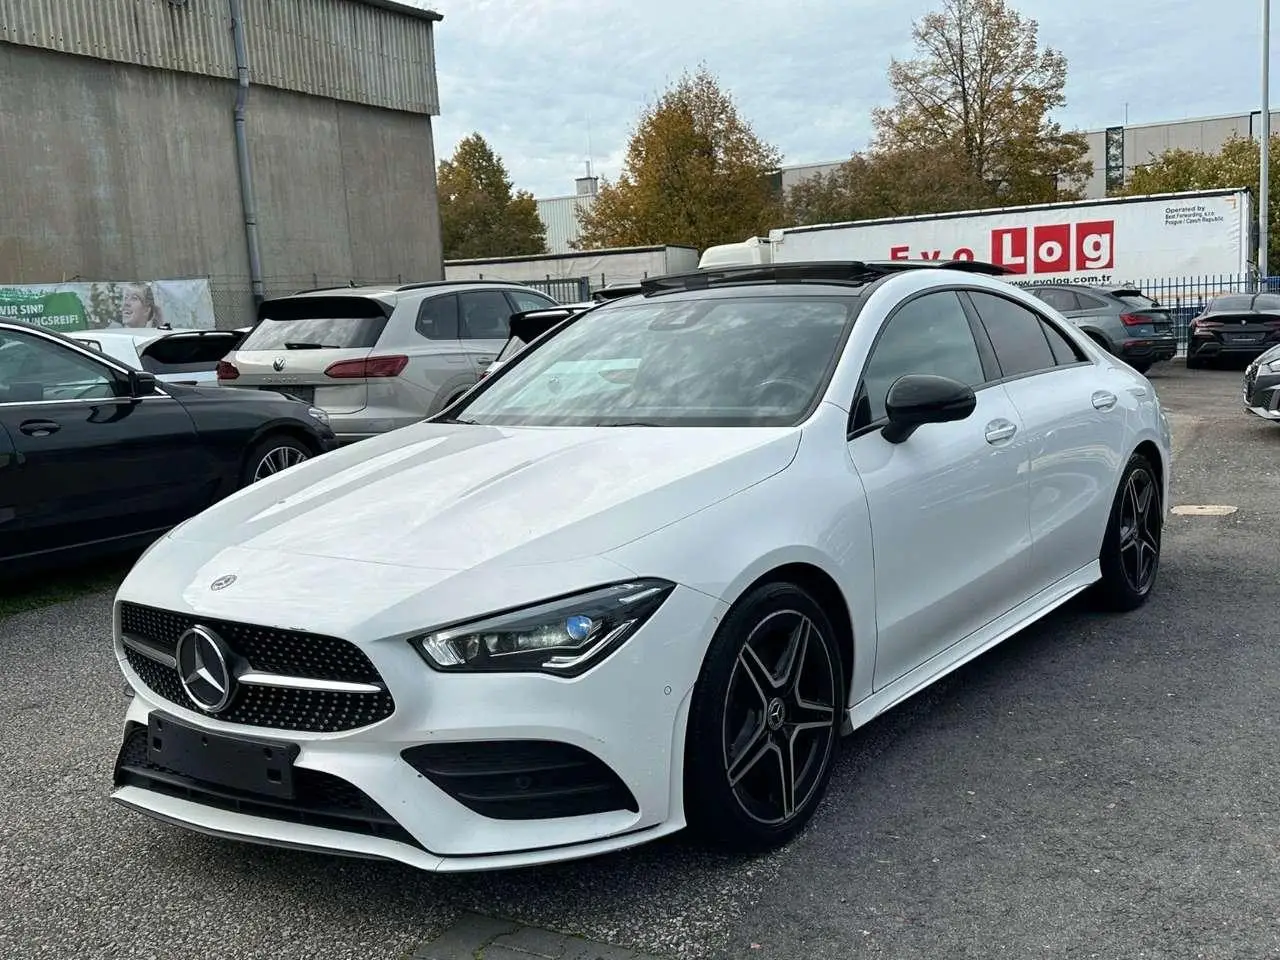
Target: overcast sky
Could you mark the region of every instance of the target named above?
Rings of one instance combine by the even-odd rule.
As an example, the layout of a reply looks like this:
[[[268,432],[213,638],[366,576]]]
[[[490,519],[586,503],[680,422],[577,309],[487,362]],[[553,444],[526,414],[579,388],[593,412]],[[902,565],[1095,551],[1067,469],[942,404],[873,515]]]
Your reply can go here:
[[[683,71],[703,60],[737,101],[740,112],[761,137],[777,146],[789,164],[843,159],[868,143],[871,108],[889,100],[886,72],[890,57],[911,55],[911,22],[941,4],[936,0],[776,0],[772,3],[713,0],[407,0],[445,15],[435,34],[442,112],[435,125],[438,157],[449,157],[460,137],[479,130],[503,157],[516,185],[540,197],[570,194],[590,152],[597,174],[616,176],[638,112]],[[1090,130],[1125,121],[1142,123],[1257,109],[1260,92],[1260,1],[1251,0],[1014,0],[1013,7],[1039,21],[1041,41],[1064,52],[1068,60],[1067,106],[1058,119],[1067,125]]]

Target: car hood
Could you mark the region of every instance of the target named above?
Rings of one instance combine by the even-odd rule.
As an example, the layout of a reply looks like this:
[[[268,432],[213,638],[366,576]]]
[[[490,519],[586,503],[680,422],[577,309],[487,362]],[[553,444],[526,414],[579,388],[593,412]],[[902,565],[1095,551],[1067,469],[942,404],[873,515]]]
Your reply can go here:
[[[801,431],[783,428],[520,428],[422,423],[328,453],[243,490],[180,526],[171,536],[177,540],[289,555],[322,557],[434,570],[465,570],[487,564],[513,566],[559,562],[597,556],[700,511],[784,469],[795,456]]]

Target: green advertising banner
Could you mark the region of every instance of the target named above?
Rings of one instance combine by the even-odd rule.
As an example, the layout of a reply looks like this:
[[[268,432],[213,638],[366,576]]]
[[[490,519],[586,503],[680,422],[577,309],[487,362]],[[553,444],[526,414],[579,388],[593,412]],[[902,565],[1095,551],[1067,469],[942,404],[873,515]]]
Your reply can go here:
[[[214,329],[215,320],[208,279],[135,282],[80,282],[32,285],[0,285],[0,319],[23,322],[61,332],[118,327],[160,327],[166,324],[173,329]]]

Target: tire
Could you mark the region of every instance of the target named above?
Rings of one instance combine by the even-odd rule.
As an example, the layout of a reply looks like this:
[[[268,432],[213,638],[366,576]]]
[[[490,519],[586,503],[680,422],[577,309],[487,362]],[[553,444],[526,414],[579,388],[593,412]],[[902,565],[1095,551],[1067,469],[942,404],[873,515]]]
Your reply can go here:
[[[1127,463],[1110,514],[1099,557],[1102,576],[1094,591],[1103,608],[1119,612],[1134,610],[1146,602],[1158,576],[1163,525],[1162,493],[1156,473],[1146,457],[1135,453]]]
[[[838,746],[844,711],[845,674],[831,621],[818,603],[803,589],[791,583],[770,583],[754,588],[731,609],[714,636],[695,687],[686,734],[684,777],[685,812],[692,833],[706,843],[741,852],[763,851],[785,844],[802,830],[825,793]]]
[[[1186,359],[1186,367],[1189,369],[1203,369],[1206,365],[1206,361],[1202,358],[1194,355],[1188,352]]]
[[[1101,336],[1093,333],[1087,333],[1086,335],[1105,353],[1109,355],[1115,355],[1108,341]]]
[[[1152,361],[1137,361],[1129,364],[1137,373],[1145,374],[1152,368]]]
[[[241,478],[241,487],[248,486],[259,480],[311,458],[315,454],[305,443],[286,434],[272,434],[262,439],[252,447],[246,459]]]

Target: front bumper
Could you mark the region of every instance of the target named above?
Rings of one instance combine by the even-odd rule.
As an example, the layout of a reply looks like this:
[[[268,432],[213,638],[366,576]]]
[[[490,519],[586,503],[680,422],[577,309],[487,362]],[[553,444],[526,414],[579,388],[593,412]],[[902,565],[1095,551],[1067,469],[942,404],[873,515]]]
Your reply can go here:
[[[402,638],[360,644],[395,699],[395,709],[387,719],[346,732],[298,732],[225,722],[163,697],[145,683],[118,646],[121,668],[135,692],[125,717],[125,743],[117,763],[114,799],[134,810],[199,831],[252,842],[390,860],[431,871],[485,870],[567,860],[629,847],[683,828],[683,734],[689,701],[707,644],[725,605],[697,591],[678,587],[648,622],[615,653],[585,675],[569,680],[533,674],[446,675],[432,671]],[[422,745],[451,745],[475,766],[493,745],[532,741],[561,745],[595,759],[624,785],[627,801],[597,812],[560,816],[545,804],[529,817],[519,810],[524,799],[536,799],[547,782],[534,773],[527,798],[517,795],[505,807],[476,804],[476,790],[411,766],[405,752]],[[154,713],[223,736],[276,741],[297,749],[292,768],[301,780],[286,800],[139,763],[137,741]]]
[[[1268,371],[1259,372],[1254,364],[1246,373],[1242,391],[1242,401],[1247,411],[1258,417],[1275,422],[1280,422],[1280,373],[1272,373]]]

